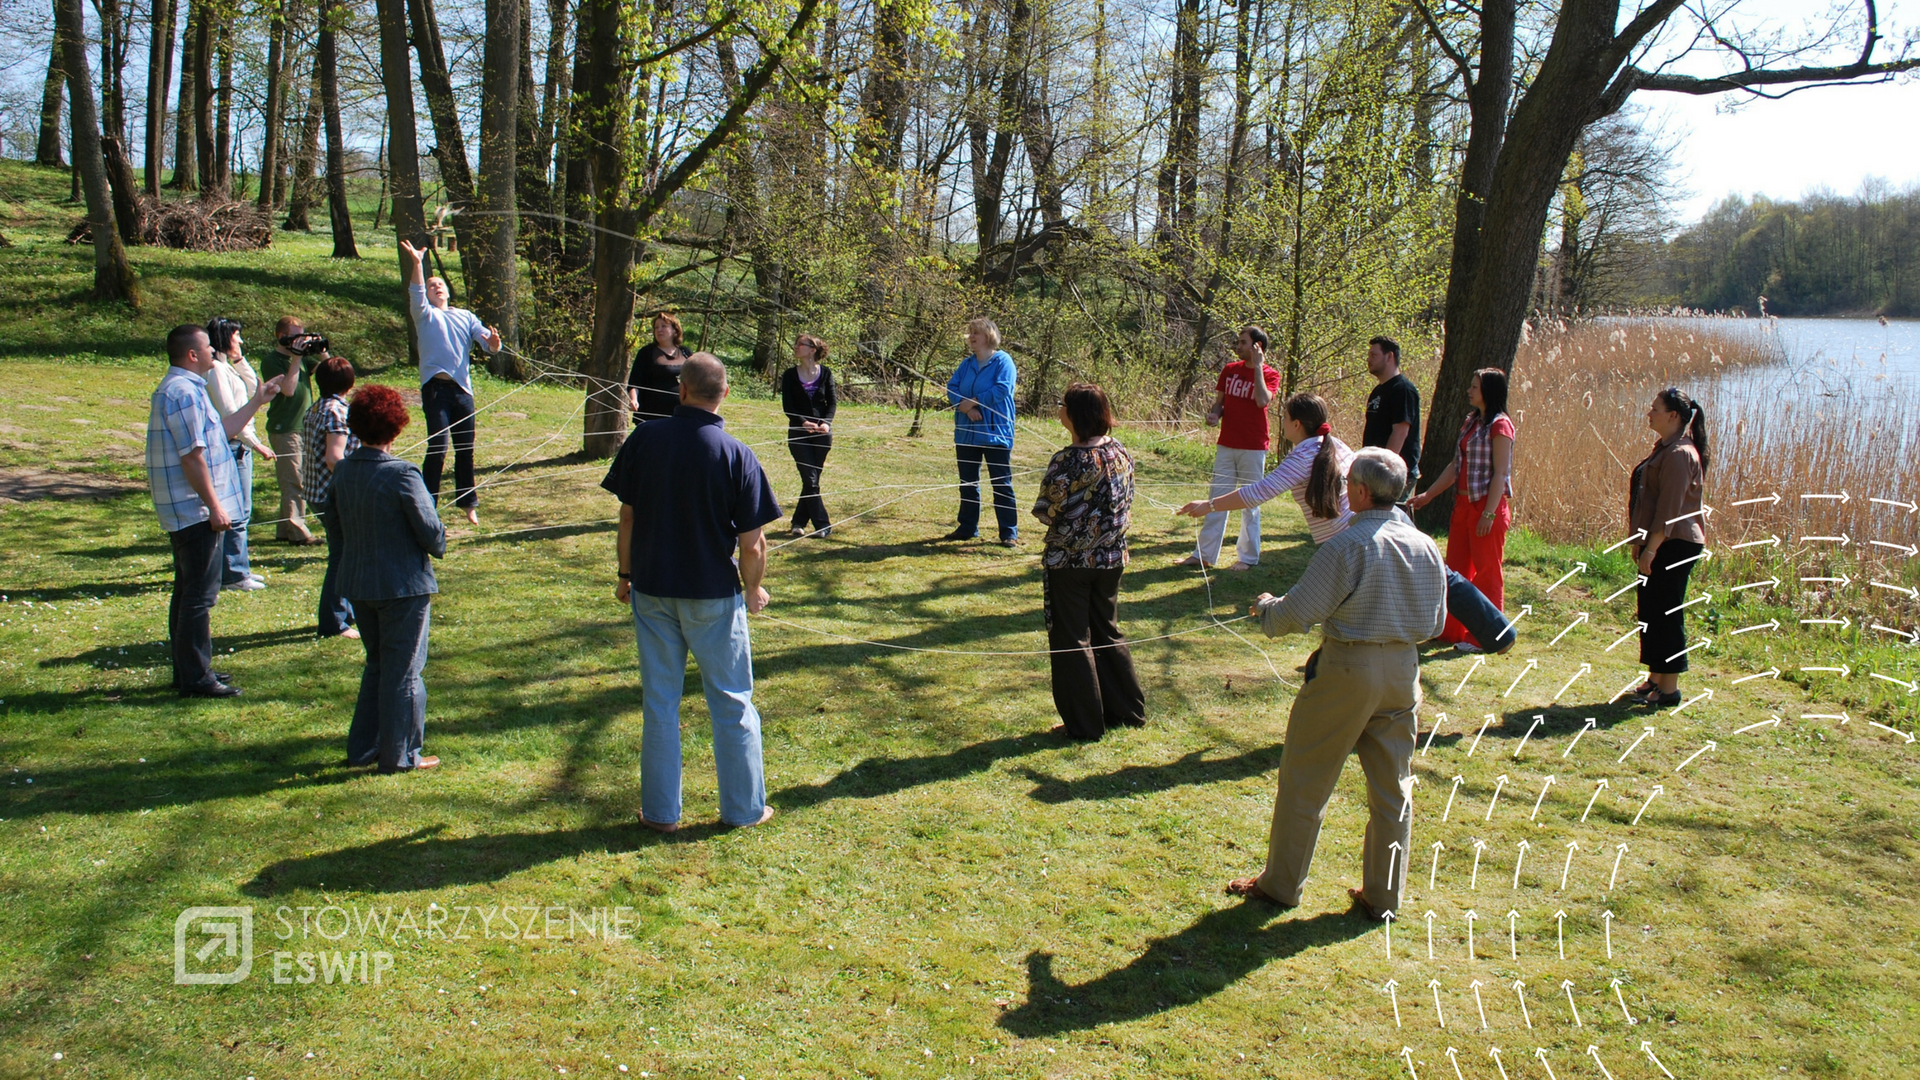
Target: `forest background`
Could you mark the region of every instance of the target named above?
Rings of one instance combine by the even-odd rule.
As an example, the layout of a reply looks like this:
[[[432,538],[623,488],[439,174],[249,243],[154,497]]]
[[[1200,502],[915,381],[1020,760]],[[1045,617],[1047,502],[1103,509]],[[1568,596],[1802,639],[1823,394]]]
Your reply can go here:
[[[355,226],[437,239],[457,295],[509,338],[496,375],[574,377],[587,390],[582,450],[604,455],[627,428],[614,383],[654,310],[677,309],[708,345],[771,375],[795,331],[821,333],[873,393],[919,403],[969,314],[995,313],[1024,369],[1022,408],[1039,408],[1074,378],[1099,379],[1138,417],[1177,417],[1204,398],[1234,327],[1266,326],[1286,386],[1349,398],[1368,337],[1392,333],[1432,366],[1430,433],[1457,426],[1473,368],[1512,365],[1530,318],[1682,307],[1773,314],[1911,314],[1920,309],[1920,191],[1879,186],[1785,203],[1730,198],[1684,231],[1674,219],[1674,136],[1645,122],[1649,94],[1761,96],[1898,76],[1914,67],[1912,33],[1882,27],[1874,3],[1835,3],[1789,26],[1743,5],[1377,3],[1328,0],[880,0],[631,6],[598,0],[59,0],[4,5],[3,152],[73,171],[73,199],[126,245],[156,238],[168,203],[224,207],[226,235],[271,238],[271,229],[332,229],[335,258],[358,257]],[[95,296],[138,298],[138,283],[117,244],[97,245]],[[1429,436],[1430,474],[1452,442]]]

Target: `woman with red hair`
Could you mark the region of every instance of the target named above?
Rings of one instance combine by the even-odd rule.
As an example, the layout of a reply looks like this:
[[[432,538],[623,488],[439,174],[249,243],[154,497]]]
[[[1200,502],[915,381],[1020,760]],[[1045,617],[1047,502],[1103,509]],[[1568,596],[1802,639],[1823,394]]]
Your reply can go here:
[[[386,386],[370,385],[356,391],[347,412],[347,428],[362,444],[333,467],[329,505],[342,533],[338,586],[356,614],[366,655],[366,664],[348,737],[348,763],[358,766],[376,764],[382,773],[436,767],[439,758],[422,755],[426,693],[422,673],[426,659],[432,595],[438,591],[431,560],[444,555],[446,534],[419,468],[390,454],[393,442],[410,420],[401,395]]]

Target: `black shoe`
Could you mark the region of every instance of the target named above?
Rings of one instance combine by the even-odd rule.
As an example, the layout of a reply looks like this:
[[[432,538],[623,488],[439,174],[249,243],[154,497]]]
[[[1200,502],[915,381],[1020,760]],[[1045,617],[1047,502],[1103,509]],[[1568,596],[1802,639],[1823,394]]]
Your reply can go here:
[[[233,678],[231,674],[222,672],[215,671],[211,673],[216,681],[222,684],[231,684]],[[180,689],[181,685],[176,676],[170,685],[172,689]]]
[[[1643,699],[1645,704],[1654,708],[1666,708],[1679,705],[1682,700],[1682,694],[1677,690],[1668,694],[1661,694],[1656,691],[1650,693]]]
[[[242,689],[225,682],[216,681],[194,687],[183,688],[178,692],[182,698],[228,698],[241,695]]]
[[[964,541],[976,539],[978,535],[977,531],[970,532],[965,530],[956,528],[955,530],[939,538],[942,541]]]

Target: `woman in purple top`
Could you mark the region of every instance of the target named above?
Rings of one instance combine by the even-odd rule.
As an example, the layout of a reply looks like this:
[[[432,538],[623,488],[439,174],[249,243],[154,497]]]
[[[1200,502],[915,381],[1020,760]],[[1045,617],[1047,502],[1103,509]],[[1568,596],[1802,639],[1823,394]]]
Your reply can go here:
[[[1063,722],[1056,730],[1076,740],[1096,740],[1114,726],[1142,726],[1145,722],[1144,693],[1136,676],[1124,635],[1117,624],[1117,592],[1129,556],[1127,535],[1134,492],[1133,461],[1125,449],[1108,434],[1115,423],[1106,395],[1097,385],[1077,383],[1067,389],[1059,418],[1074,440],[1051,459],[1032,513],[1047,526],[1043,556],[1043,605],[1050,649],[1053,698]]]
[[[830,350],[826,342],[814,334],[798,334],[793,351],[795,364],[784,371],[781,377],[782,406],[789,420],[788,445],[801,479],[802,489],[792,521],[792,536],[801,537],[812,531],[823,537],[831,536],[831,523],[820,493],[820,481],[827,455],[831,449],[831,427],[838,405],[831,370],[823,364]]]

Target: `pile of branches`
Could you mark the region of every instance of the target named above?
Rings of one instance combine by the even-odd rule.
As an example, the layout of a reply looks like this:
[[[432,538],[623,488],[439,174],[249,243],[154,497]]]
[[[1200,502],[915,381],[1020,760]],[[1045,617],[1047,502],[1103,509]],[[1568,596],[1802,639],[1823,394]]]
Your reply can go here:
[[[169,201],[140,196],[136,216],[141,243],[189,251],[224,252],[255,250],[269,247],[274,229],[269,214],[251,203],[200,199]],[[92,243],[91,224],[84,219],[68,234],[68,243]]]

